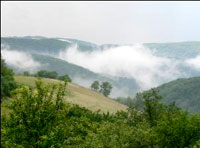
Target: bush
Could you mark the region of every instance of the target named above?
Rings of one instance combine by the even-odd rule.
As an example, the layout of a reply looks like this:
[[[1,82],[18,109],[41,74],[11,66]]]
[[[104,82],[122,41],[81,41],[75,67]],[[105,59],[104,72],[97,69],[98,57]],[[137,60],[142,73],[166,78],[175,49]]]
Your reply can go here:
[[[2,146],[7,147],[51,147],[49,146],[59,147],[64,141],[63,137],[64,132],[62,127],[64,123],[65,104],[63,102],[63,98],[65,91],[65,86],[61,85],[59,86],[55,85],[51,87],[50,86],[46,86],[40,81],[36,81],[36,88],[26,87],[28,86],[23,86],[14,92],[14,97],[11,103],[8,107],[11,111],[8,117],[3,117],[2,126],[3,127],[2,134]]]
[[[14,74],[13,70],[8,68],[6,65],[5,61],[2,58],[1,60],[1,97],[10,97],[10,92],[15,89],[17,88],[17,84],[14,80]]]
[[[161,99],[155,90],[138,94],[136,99],[141,99],[140,111],[136,107],[130,108],[127,112],[121,111],[114,114],[107,113],[93,112],[85,108],[64,103],[63,99],[67,91],[65,85],[68,83],[58,85],[46,86],[39,81],[36,81],[36,88],[24,86],[13,92],[14,98],[9,106],[10,112],[8,116],[2,116],[2,134],[1,147],[13,147],[24,148],[31,147],[36,148],[38,147],[43,148],[50,147],[61,148],[59,147],[75,148],[79,147],[86,148],[138,148],[144,147],[155,148],[160,148],[164,147],[169,148],[178,148],[182,147],[193,148],[198,148],[200,141],[200,115],[189,115],[187,112],[183,111],[173,103],[169,105],[164,105],[159,102]]]
[[[66,74],[67,75],[59,76],[58,79],[64,81],[71,82],[71,78]]]
[[[56,74],[58,73],[54,71],[50,72],[45,70],[40,70],[42,71],[38,71],[36,75],[36,76],[41,77],[47,78],[56,79],[58,74]]]

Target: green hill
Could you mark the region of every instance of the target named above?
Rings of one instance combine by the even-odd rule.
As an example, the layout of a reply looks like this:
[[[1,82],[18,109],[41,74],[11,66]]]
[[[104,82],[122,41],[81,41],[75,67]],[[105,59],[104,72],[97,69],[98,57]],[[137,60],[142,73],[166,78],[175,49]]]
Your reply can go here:
[[[62,38],[55,38],[37,37],[2,37],[1,40],[1,44],[8,45],[11,50],[13,49],[16,50],[30,52],[34,53],[38,53],[53,54],[53,55],[58,54],[61,50],[65,49],[74,44],[77,44],[78,46],[77,48],[80,50],[85,51],[89,51],[94,50],[100,48],[96,44],[84,41],[74,39]]]
[[[178,106],[184,109],[188,109],[190,111],[200,111],[200,77],[195,77],[191,78],[186,78],[178,79],[162,85],[156,88],[159,92],[160,95],[163,96],[163,100],[165,103],[169,103],[175,101]]]
[[[70,102],[74,104],[77,104],[83,107],[85,107],[93,111],[102,110],[100,111],[114,113],[120,110],[126,111],[127,107],[113,100],[91,90],[80,86],[73,83],[68,83],[68,85],[67,87],[70,91],[70,95],[68,96],[66,96],[66,101]],[[33,86],[36,79],[35,77],[16,76],[15,77],[16,82],[23,84],[31,85]],[[42,82],[43,81],[46,83],[58,83],[62,81],[52,79],[42,78]]]
[[[185,109],[192,112],[200,112],[200,77],[193,77],[191,78],[183,78],[172,81],[168,83],[166,83],[155,88],[161,96],[163,97],[162,102],[166,104],[168,104],[174,102],[176,103],[176,105],[183,109]],[[116,101],[127,106],[131,107],[139,100],[135,100],[135,98],[126,97],[128,98],[126,98],[122,97],[119,97],[115,98]]]

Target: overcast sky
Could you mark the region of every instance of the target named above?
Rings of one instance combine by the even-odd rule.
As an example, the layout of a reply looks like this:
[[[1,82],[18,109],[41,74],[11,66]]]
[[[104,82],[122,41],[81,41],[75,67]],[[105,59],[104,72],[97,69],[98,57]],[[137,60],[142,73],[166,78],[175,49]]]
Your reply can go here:
[[[74,38],[87,41],[94,42],[98,44],[111,43],[122,44],[133,43],[156,42],[185,41],[200,40],[200,2],[116,2],[49,2],[5,2],[1,2],[1,36],[19,36],[36,35],[50,37],[57,37]]]

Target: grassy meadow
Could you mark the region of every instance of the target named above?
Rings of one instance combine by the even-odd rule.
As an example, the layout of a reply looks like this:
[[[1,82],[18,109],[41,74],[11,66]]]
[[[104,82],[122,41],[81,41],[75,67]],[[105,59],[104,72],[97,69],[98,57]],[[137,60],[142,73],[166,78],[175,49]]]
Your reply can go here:
[[[126,111],[127,109],[127,107],[111,99],[106,97],[99,93],[95,92],[91,90],[80,86],[73,83],[68,83],[67,87],[70,91],[70,95],[66,96],[66,101],[75,104],[80,105],[80,106],[88,108],[90,110],[95,111],[100,110],[103,112],[105,112],[116,113],[116,112],[121,110]],[[33,77],[19,76],[15,76],[15,81],[19,83],[34,86],[35,82],[36,79],[37,81],[37,78]],[[42,81],[45,83],[51,84],[56,83],[62,83],[61,81],[53,79],[43,78],[42,77]]]

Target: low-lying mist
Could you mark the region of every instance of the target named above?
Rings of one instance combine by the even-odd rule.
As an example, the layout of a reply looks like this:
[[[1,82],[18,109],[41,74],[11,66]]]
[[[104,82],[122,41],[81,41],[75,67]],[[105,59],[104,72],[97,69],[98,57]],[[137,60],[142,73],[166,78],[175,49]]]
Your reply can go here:
[[[196,56],[196,57],[191,59],[187,59],[185,62],[189,65],[190,65],[198,71],[200,71],[200,55]]]
[[[21,71],[30,71],[28,72],[33,73],[37,71],[41,66],[41,64],[33,59],[31,55],[31,54],[25,52],[14,50],[10,50],[6,48],[5,48],[1,50],[2,58],[5,59],[6,65],[7,63],[9,67],[10,66],[16,69],[16,71],[20,72]]]
[[[150,49],[140,44],[129,46],[121,46],[113,48],[108,48],[103,50],[91,51],[86,52],[78,50],[77,45],[73,45],[65,50],[60,52],[58,57],[71,63],[87,68],[92,71],[98,73],[106,74],[107,75],[123,77],[134,78],[140,86],[142,90],[144,90],[160,85],[161,83],[169,81],[177,78],[181,76],[181,74],[178,70],[176,66],[180,64],[180,61],[167,58],[163,57],[159,57],[154,54]]]
[[[114,47],[105,47],[101,50],[89,50],[85,49],[83,50],[79,50],[78,45],[72,43],[72,46],[68,48],[59,50],[55,50],[55,54],[45,52],[37,53],[38,54],[45,55],[61,59],[88,69],[96,73],[98,73],[110,80],[113,84],[113,89],[111,93],[111,97],[124,96],[133,96],[136,92],[149,89],[170,81],[183,77],[188,77],[200,74],[200,55],[197,55],[190,59],[183,60],[182,58],[178,59],[173,57],[169,58],[166,56],[159,56],[154,49],[151,49],[141,44],[130,45]],[[10,49],[9,46],[1,44],[1,51],[3,59],[5,59],[6,63],[13,68],[17,72],[29,71],[30,73],[34,73],[42,69],[47,69],[50,71],[56,71],[55,67],[50,64],[48,68],[44,66],[49,62],[39,61],[35,60],[32,56],[31,50],[22,51],[17,49]],[[73,82],[85,87],[89,88],[91,84],[97,78],[90,78],[90,75],[86,78],[80,75],[76,75],[72,74],[70,76]],[[126,81],[122,80],[118,80],[119,77],[123,77],[128,78]],[[100,83],[105,80],[99,78]]]

